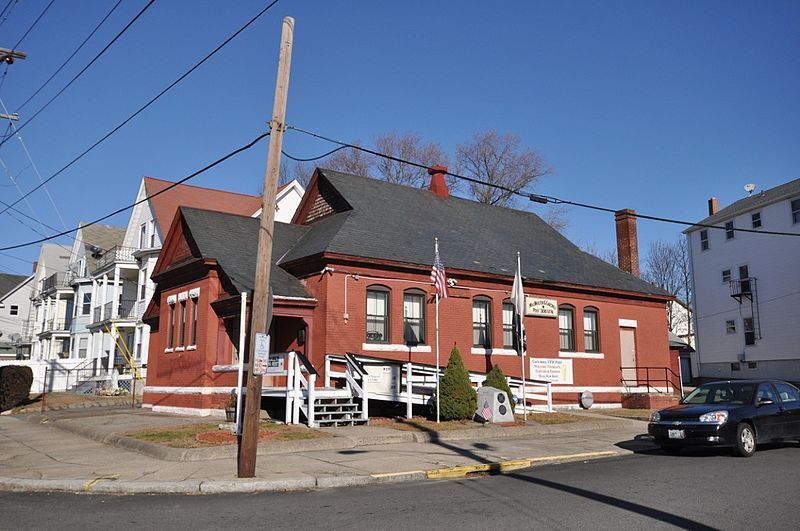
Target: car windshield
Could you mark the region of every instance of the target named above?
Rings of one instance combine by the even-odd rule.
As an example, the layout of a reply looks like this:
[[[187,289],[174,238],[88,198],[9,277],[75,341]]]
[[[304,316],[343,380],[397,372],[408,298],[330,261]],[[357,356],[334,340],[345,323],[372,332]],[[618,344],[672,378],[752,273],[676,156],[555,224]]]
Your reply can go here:
[[[753,399],[755,385],[751,383],[719,382],[720,383],[706,384],[698,387],[683,399],[680,403],[689,404],[727,404],[736,405],[751,404]]]

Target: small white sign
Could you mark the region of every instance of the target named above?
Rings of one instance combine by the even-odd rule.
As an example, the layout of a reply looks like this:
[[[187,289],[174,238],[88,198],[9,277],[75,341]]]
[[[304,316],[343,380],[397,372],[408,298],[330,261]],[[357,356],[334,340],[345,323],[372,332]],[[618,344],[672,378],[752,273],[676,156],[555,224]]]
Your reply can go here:
[[[573,367],[571,359],[541,358],[531,358],[530,364],[531,368],[531,377],[534,379],[548,381],[555,384],[573,384]]]
[[[262,376],[268,372],[269,360],[269,349],[270,339],[268,334],[256,333],[254,354],[253,359],[253,374],[256,375]]]
[[[268,365],[267,364],[266,374],[285,374],[285,365],[286,353],[273,353],[269,354]]]
[[[391,394],[397,393],[399,389],[400,367],[397,365],[366,365],[364,369],[368,372],[364,377],[365,383],[369,384],[368,391],[371,392]]]
[[[557,300],[531,297],[526,296],[525,312],[526,316],[531,316],[555,318],[558,317],[558,305]]]

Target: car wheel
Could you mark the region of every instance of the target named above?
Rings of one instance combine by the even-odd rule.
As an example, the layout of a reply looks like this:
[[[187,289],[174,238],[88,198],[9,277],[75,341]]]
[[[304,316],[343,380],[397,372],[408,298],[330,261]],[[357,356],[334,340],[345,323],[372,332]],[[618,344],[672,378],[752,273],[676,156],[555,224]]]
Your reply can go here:
[[[668,445],[664,444],[666,445],[661,445],[661,448],[664,453],[670,455],[679,455],[681,452],[681,447],[676,445]]]
[[[748,424],[743,422],[738,425],[734,450],[737,455],[743,457],[749,457],[754,454],[756,447],[756,438],[752,427]]]

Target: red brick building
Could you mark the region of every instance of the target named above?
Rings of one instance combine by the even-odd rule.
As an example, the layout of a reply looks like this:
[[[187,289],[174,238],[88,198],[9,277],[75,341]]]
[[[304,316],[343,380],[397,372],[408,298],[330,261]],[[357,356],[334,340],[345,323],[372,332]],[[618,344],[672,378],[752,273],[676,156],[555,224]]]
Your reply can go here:
[[[274,301],[271,351],[294,350],[303,353],[324,376],[326,355],[351,353],[367,357],[435,365],[435,299],[430,277],[436,237],[450,284],[449,297],[440,302],[441,363],[446,364],[451,346],[458,345],[469,372],[484,373],[497,363],[507,375],[520,376],[521,364],[513,346],[509,297],[519,251],[526,297],[527,377],[553,380],[554,403],[573,406],[580,391],[591,390],[597,403],[619,405],[623,394],[640,390],[647,367],[671,367],[666,318],[667,293],[581,250],[532,213],[493,206],[449,196],[441,173],[433,175],[431,192],[321,169],[315,173],[292,224],[276,224],[271,285]],[[235,360],[242,292],[253,293],[258,219],[182,207],[171,226],[152,278],[159,287],[144,318],[152,328],[145,404],[165,410],[191,410],[201,413],[214,413],[236,383],[236,375],[217,370]],[[624,211],[618,218],[627,259],[636,261],[635,221]]]

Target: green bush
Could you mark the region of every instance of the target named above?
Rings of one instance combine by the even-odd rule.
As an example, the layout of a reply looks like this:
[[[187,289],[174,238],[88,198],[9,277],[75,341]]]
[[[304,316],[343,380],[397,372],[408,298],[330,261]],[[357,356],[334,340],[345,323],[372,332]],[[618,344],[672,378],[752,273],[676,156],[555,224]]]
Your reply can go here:
[[[515,408],[515,400],[507,381],[499,365],[495,365],[487,374],[485,380],[482,385],[485,386],[489,386],[502,391],[505,391],[507,395],[513,412]]]
[[[448,364],[440,381],[440,415],[442,420],[456,420],[473,418],[477,405],[477,395],[470,382],[469,375],[464,366],[460,352],[455,345],[451,352]]]

